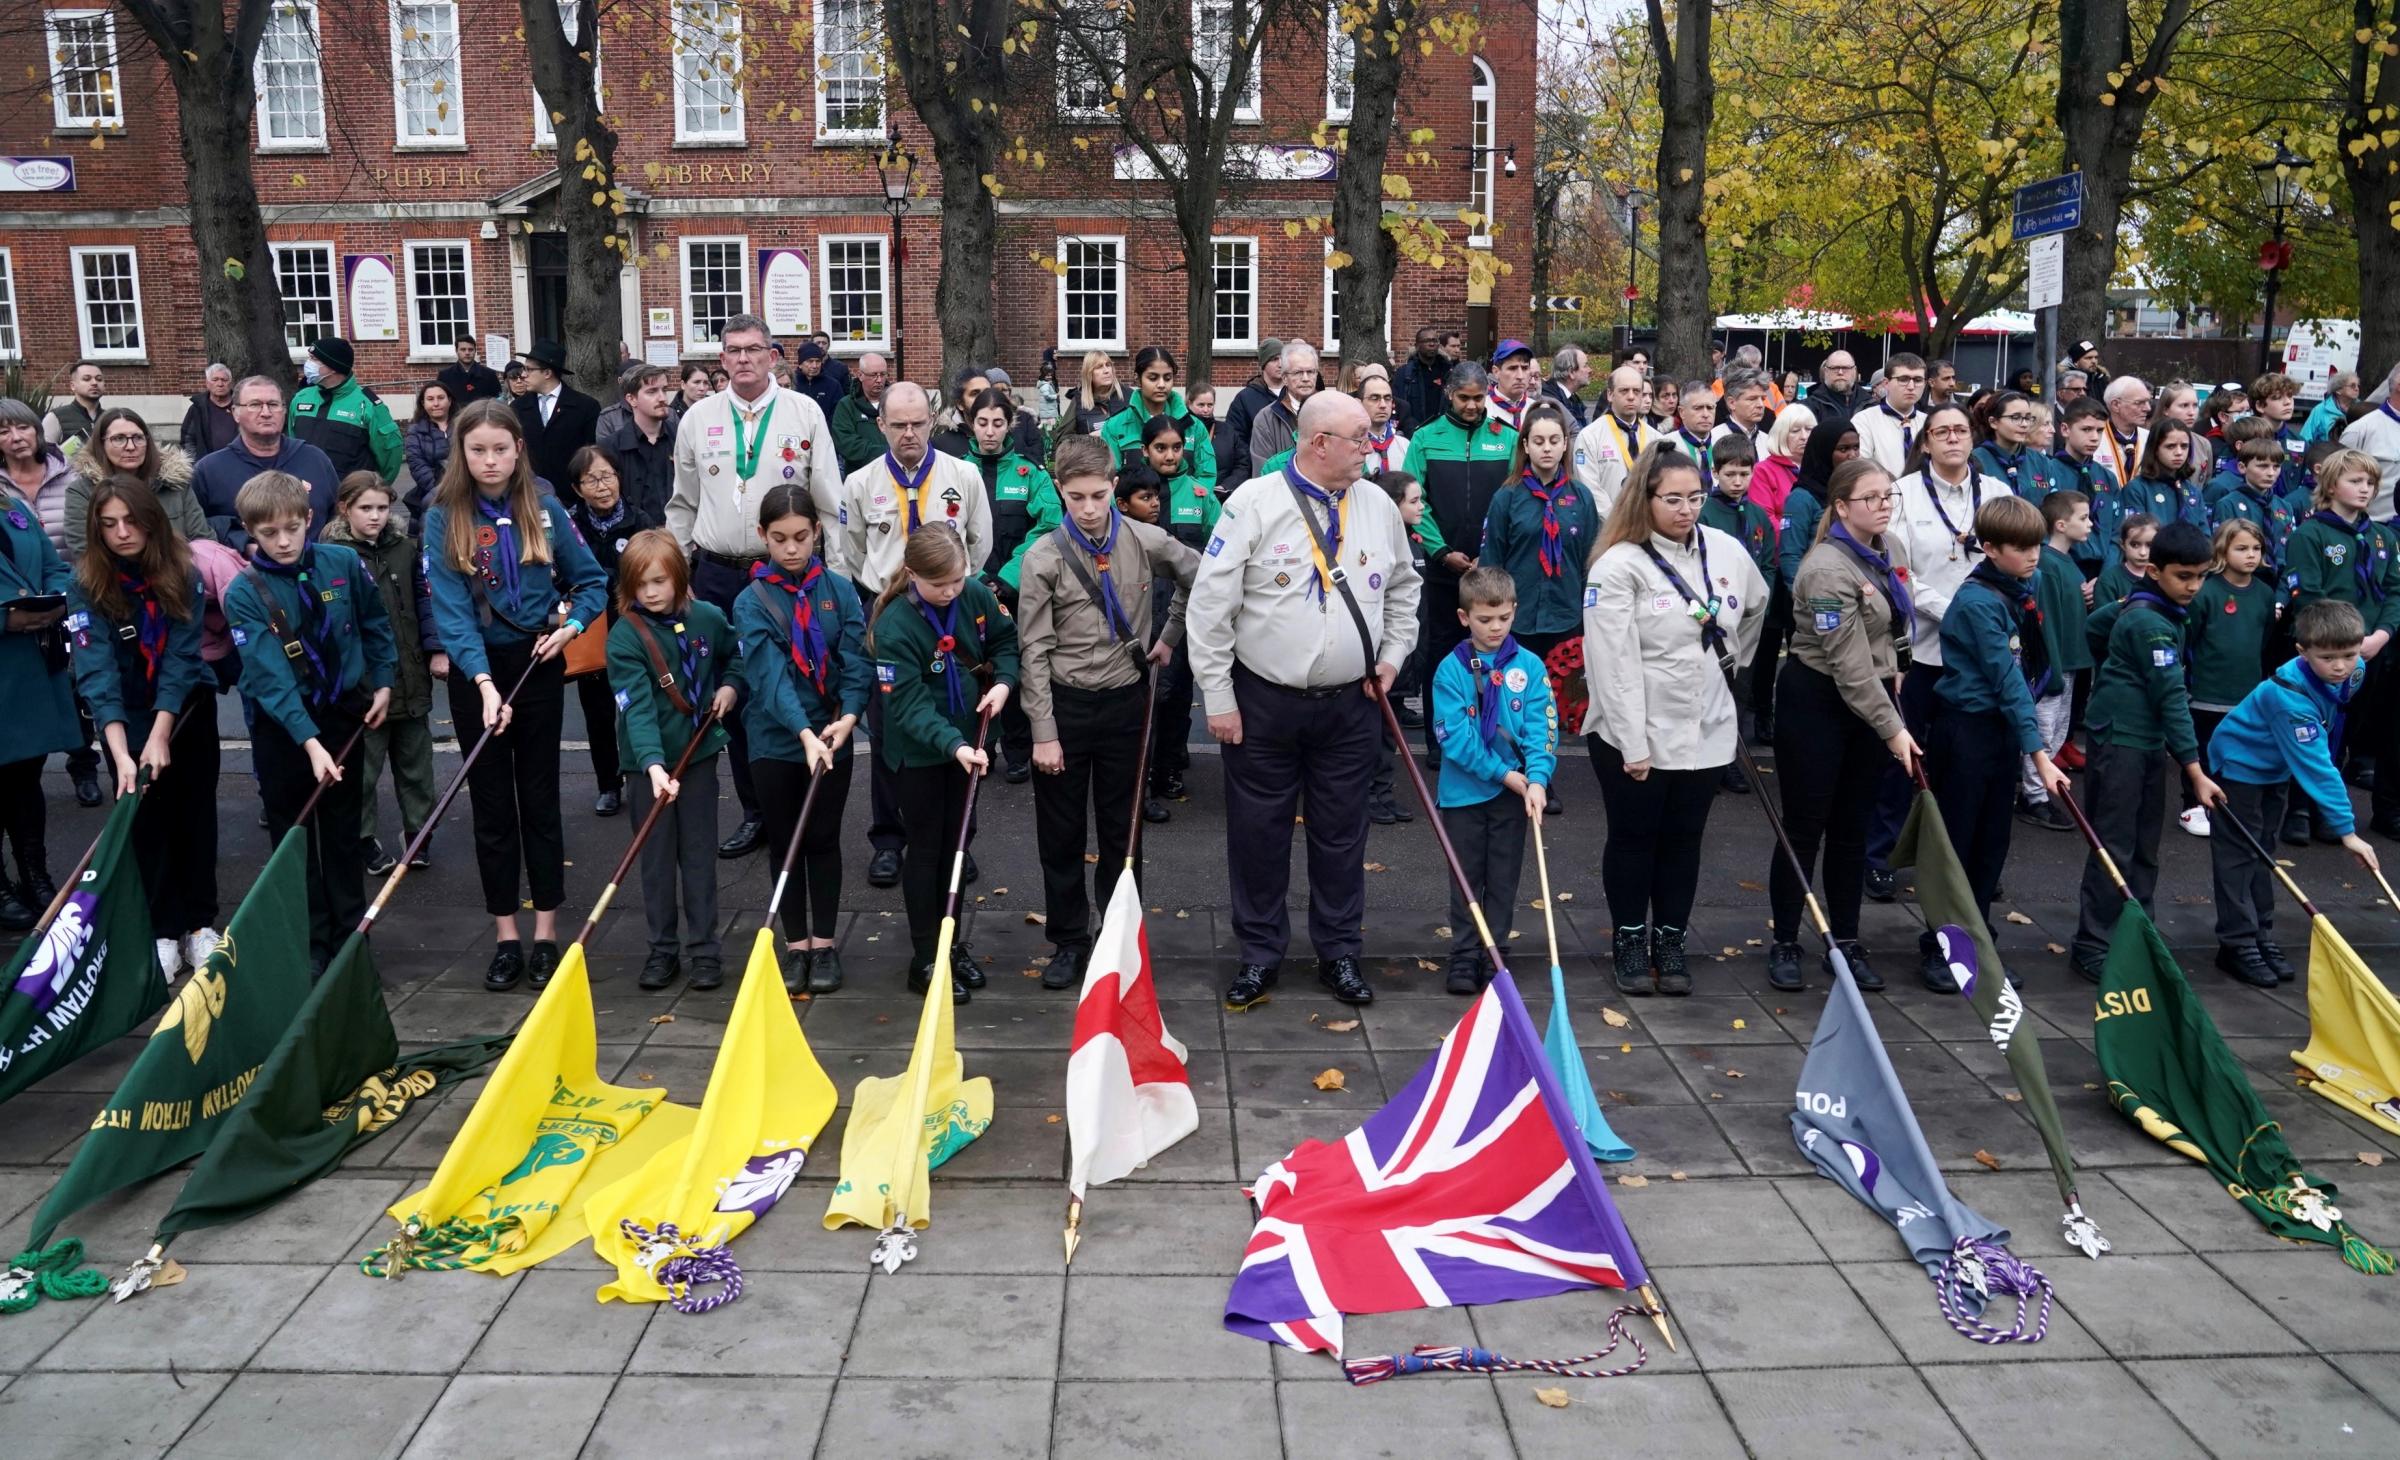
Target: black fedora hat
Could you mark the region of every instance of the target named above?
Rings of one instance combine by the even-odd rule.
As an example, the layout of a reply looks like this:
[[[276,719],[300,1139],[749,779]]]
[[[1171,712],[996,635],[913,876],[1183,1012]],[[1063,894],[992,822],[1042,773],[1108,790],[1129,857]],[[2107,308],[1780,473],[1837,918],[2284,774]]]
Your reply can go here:
[[[574,373],[567,367],[565,351],[557,341],[538,338],[528,350],[521,352],[519,358],[547,368],[564,377]]]

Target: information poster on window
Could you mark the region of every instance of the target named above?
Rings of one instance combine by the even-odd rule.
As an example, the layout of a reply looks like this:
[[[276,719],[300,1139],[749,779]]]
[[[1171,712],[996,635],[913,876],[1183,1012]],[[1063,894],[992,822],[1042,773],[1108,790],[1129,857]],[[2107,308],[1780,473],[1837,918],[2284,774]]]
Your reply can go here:
[[[396,281],[392,257],[384,254],[343,255],[344,290],[349,303],[351,341],[398,341],[401,337]]]
[[[811,273],[804,251],[791,248],[771,248],[759,250],[760,295],[761,313],[773,334],[783,336],[807,332],[810,327]]]
[[[678,343],[672,339],[662,340],[653,339],[645,342],[645,364],[672,368],[678,365],[680,357]]]
[[[514,357],[509,336],[489,333],[485,338],[484,349],[484,362],[496,370],[503,369]]]
[[[676,331],[676,315],[673,307],[652,307],[647,310],[647,339],[673,341]]]

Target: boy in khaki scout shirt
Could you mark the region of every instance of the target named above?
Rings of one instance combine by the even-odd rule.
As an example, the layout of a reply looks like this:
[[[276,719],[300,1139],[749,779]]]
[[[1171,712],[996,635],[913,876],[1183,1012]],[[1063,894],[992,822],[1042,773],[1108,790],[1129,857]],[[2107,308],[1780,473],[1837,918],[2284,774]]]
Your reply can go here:
[[[1111,455],[1105,442],[1087,434],[1062,440],[1053,463],[1067,518],[1058,528],[1028,541],[1019,568],[1018,607],[1023,704],[1032,727],[1037,843],[1043,870],[1048,932],[1055,949],[1041,977],[1045,989],[1079,988],[1091,949],[1090,908],[1083,891],[1086,810],[1097,822],[1099,850],[1091,902],[1105,908],[1128,861],[1145,704],[1153,689],[1150,667],[1165,664],[1182,638],[1184,605],[1200,559],[1168,532],[1116,510]],[[1177,585],[1153,640],[1154,580],[1168,576]]]

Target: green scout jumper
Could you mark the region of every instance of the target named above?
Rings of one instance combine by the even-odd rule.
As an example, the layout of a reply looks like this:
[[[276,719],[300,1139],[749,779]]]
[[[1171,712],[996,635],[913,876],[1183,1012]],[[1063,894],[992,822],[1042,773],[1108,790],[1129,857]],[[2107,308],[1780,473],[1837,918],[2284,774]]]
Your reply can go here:
[[[608,680],[615,694],[620,762],[629,772],[646,772],[652,765],[672,769],[692,740],[696,717],[704,716],[719,687],[743,685],[742,660],[732,626],[719,608],[695,597],[681,615],[655,615],[637,606],[619,617],[607,631],[606,650]],[[696,765],[719,752],[728,737],[723,719],[711,723],[691,763]]]
[[[745,692],[742,710],[750,757],[799,764],[807,759],[799,732],[804,728],[821,733],[843,714],[864,718],[873,677],[864,645],[865,620],[855,588],[849,579],[824,568],[809,589],[832,664],[825,671],[826,691],[800,670],[793,651],[793,600],[781,587],[753,582],[736,599],[733,621],[739,636]],[[847,738],[835,753],[837,763],[851,756],[857,740]]]
[[[1197,479],[1212,499],[1217,495],[1217,469],[1210,433],[1192,414],[1181,390],[1173,392],[1165,412],[1152,413],[1137,392],[1124,407],[1108,419],[1098,435],[1111,447],[1119,467],[1141,456],[1141,430],[1152,414],[1164,414],[1179,427],[1185,442],[1184,466],[1178,477],[1178,484],[1187,484],[1185,478]],[[1268,468],[1259,468],[1259,474],[1267,474]]]
[[[2264,573],[2254,574],[2248,584],[2237,588],[2221,573],[2210,574],[2189,609],[2186,626],[2189,694],[2195,707],[2218,712],[2229,712],[2262,682],[2267,673],[2266,654],[2278,593]]]
[[[2179,765],[2190,765],[2197,759],[2198,747],[2185,677],[2185,630],[2146,596],[2126,600],[2110,622],[2105,656],[2096,677],[2088,714],[2090,730],[2097,741],[2130,750],[2167,750]]]
[[[1779,571],[1777,525],[1763,508],[1746,496],[1738,499],[1711,489],[1701,510],[1699,519],[1702,525],[1716,528],[1739,540],[1758,566],[1770,589],[1776,583]]]
[[[2053,669],[2064,679],[2094,666],[2094,654],[2086,639],[2088,611],[2083,595],[2085,579],[2070,553],[2044,545],[2033,584],[2042,617],[2042,633]]]
[[[978,718],[975,707],[985,690],[977,669],[988,667],[992,681],[1015,686],[1020,670],[1015,626],[988,588],[970,577],[949,611],[951,649],[942,652],[936,631],[911,592],[902,592],[877,615],[872,633],[877,693],[884,695],[883,733],[876,748],[883,763],[893,770],[940,766],[950,761],[959,748],[973,744]]]
[[[2315,512],[2293,530],[2289,542],[2285,583],[2292,614],[2320,599],[2333,598],[2358,607],[2369,635],[2379,630],[2400,632],[2400,541],[2391,527],[2361,518],[2354,525],[2328,509]]]
[[[348,696],[364,696],[394,686],[397,669],[396,643],[382,591],[355,551],[342,545],[322,542],[304,547],[302,558],[289,573],[254,567],[243,572],[224,592],[224,613],[242,661],[241,693],[261,714],[271,717],[297,747],[321,736],[321,717]],[[362,702],[339,718],[354,718],[366,709]],[[326,744],[328,755],[339,755],[339,744]]]

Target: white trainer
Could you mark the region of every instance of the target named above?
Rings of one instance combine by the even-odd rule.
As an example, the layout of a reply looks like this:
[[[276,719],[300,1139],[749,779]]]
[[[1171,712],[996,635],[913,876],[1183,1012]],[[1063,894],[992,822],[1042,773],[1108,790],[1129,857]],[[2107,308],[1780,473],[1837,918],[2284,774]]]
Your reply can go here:
[[[182,952],[177,940],[164,938],[155,940],[156,954],[160,969],[165,978],[171,982],[184,967]]]
[[[202,969],[209,958],[222,942],[222,936],[216,929],[205,927],[188,935],[184,945],[186,966],[195,971]]]
[[[2206,838],[2211,837],[2211,825],[2206,807],[2196,806],[2179,814],[2178,823],[2185,832],[2195,837]]]

